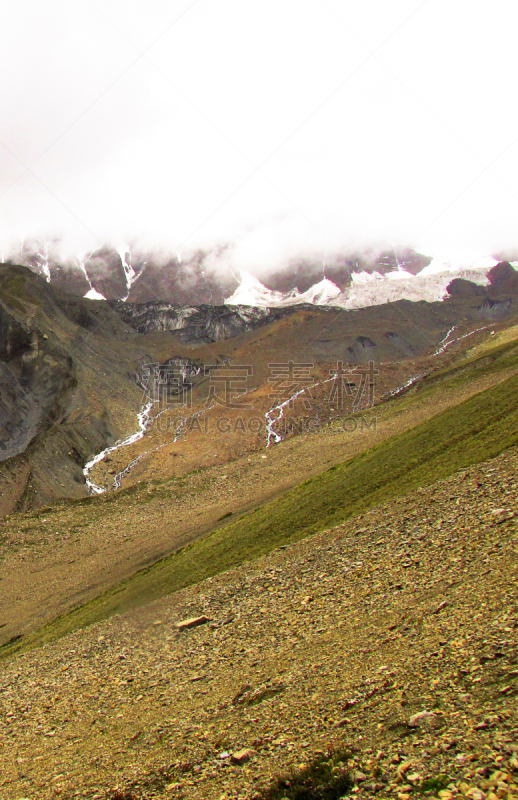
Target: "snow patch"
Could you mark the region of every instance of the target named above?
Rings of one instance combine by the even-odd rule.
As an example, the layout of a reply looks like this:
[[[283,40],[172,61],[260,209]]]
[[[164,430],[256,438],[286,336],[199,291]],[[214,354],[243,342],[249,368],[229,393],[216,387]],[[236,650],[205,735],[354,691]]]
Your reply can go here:
[[[488,285],[487,273],[491,267],[477,270],[473,269],[463,269],[455,271],[446,268],[430,272],[430,265],[415,276],[401,268],[385,275],[378,273],[353,273],[351,284],[345,291],[335,298],[328,304],[350,309],[367,307],[406,299],[415,302],[424,301],[431,302],[442,301],[448,296],[447,287],[454,278],[464,278],[480,285]]]
[[[352,272],[350,285],[342,292],[332,281],[325,278],[302,294],[298,289],[285,293],[271,290],[250,273],[242,272],[240,284],[231,297],[225,300],[225,304],[261,307],[283,307],[306,303],[318,305],[328,305],[349,309],[362,308],[402,300],[435,302],[444,300],[448,296],[447,287],[456,278],[461,278],[483,286],[489,284],[488,273],[499,261],[490,256],[448,259],[438,256],[415,276],[400,266],[385,274],[375,271]]]
[[[124,298],[121,299],[125,302],[127,300],[132,284],[136,281],[137,275],[131,264],[131,252],[129,247],[120,247],[117,251],[121,260],[125,275],[127,292]]]
[[[93,288],[91,288],[84,296],[84,298],[88,299],[99,300],[106,300],[106,299],[103,294],[98,292],[98,291]]]

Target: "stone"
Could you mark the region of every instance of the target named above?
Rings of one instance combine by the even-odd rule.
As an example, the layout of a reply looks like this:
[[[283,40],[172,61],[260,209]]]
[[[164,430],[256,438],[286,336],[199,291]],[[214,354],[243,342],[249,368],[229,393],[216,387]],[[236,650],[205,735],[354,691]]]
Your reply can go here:
[[[476,787],[470,787],[465,793],[466,797],[472,800],[485,800],[484,793]]]
[[[233,697],[232,702],[235,705],[249,692],[251,691],[252,687],[249,683],[244,683],[240,688],[236,695]]]
[[[424,711],[415,714],[410,717],[407,724],[411,727],[426,727],[433,728],[437,726],[439,722],[438,715],[432,712]]]
[[[207,623],[211,620],[207,617],[203,615],[202,616],[190,618],[179,622],[175,625],[180,632],[181,631],[193,628]]]
[[[253,751],[249,749],[241,749],[243,750],[236,751],[232,754],[230,759],[232,764],[241,765],[249,761],[253,754]]]

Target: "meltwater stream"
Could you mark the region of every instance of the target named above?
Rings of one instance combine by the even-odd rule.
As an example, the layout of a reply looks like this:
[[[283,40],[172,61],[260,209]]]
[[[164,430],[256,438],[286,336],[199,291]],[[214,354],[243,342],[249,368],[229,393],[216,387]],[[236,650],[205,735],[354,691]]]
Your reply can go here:
[[[300,395],[304,392],[337,379],[338,372],[330,378],[307,387],[302,388],[286,400],[278,405],[271,408],[265,414],[266,435],[267,435],[266,447],[269,448],[273,438],[274,443],[280,443],[284,438],[274,430],[274,426],[283,418],[286,407]]]
[[[91,459],[85,466],[83,471],[86,481],[86,485],[91,494],[99,494],[103,493],[107,490],[101,487],[89,480],[89,474],[93,467],[101,461],[110,453],[123,447],[130,445],[139,440],[143,437],[150,421],[150,411],[155,402],[149,402],[143,406],[137,416],[139,426],[139,430],[135,433],[128,436],[111,447],[106,448]]]
[[[444,338],[440,343],[439,349],[433,353],[434,356],[442,353],[449,347],[459,341],[463,339],[467,338],[475,333],[492,327],[492,325],[487,325],[473,330],[464,335],[450,340],[449,338],[450,334],[456,330],[456,326],[453,326],[448,332]]]

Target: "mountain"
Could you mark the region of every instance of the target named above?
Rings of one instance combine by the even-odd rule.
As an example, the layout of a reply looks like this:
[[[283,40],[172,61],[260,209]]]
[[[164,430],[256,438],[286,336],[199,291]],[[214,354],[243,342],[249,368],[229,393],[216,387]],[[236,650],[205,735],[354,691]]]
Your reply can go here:
[[[346,310],[333,304],[339,288],[326,279],[303,293],[275,294],[277,305],[265,307],[234,304],[183,306],[157,301],[141,304],[118,300],[108,302],[80,298],[53,287],[53,283],[22,266],[0,264],[0,511],[37,507],[61,497],[85,497],[88,493],[84,469],[100,452],[149,425],[142,381],[136,378],[143,364],[163,364],[162,374],[174,373],[173,365],[187,358],[195,376],[189,389],[193,411],[215,426],[222,407],[218,386],[232,390],[232,377],[216,377],[209,371],[248,365],[246,392],[251,393],[256,431],[220,440],[192,433],[177,443],[183,457],[160,469],[193,470],[210,458],[227,459],[242,450],[262,446],[264,439],[287,435],[304,424],[284,412],[284,395],[275,402],[269,381],[275,364],[306,362],[315,389],[319,420],[332,414],[325,395],[337,365],[386,364],[379,380],[378,392],[388,396],[430,369],[437,352],[450,352],[462,338],[500,322],[509,324],[516,315],[517,282],[515,269],[505,261],[488,272],[486,288],[462,279],[451,280],[449,298],[442,302],[400,301]],[[154,432],[147,437],[139,437],[91,467],[95,484],[106,485],[109,470],[124,474],[125,484],[145,475],[155,459],[141,459],[144,445],[152,438],[160,459],[167,439]],[[254,277],[247,277],[249,300],[272,296]],[[363,284],[355,279],[353,285],[398,285],[402,282],[386,276],[383,280],[371,275]],[[312,417],[310,400],[301,410],[304,419]],[[217,399],[212,410],[205,403],[210,395]],[[128,473],[126,466],[136,458],[137,466]],[[287,429],[283,434],[276,429],[276,420]],[[326,306],[307,302],[328,299]]]
[[[230,270],[221,268],[217,270],[207,264],[209,254],[201,251],[194,252],[186,260],[160,251],[152,252],[137,250],[124,246],[117,248],[103,246],[92,252],[73,258],[66,257],[61,252],[60,241],[27,240],[2,258],[7,262],[27,266],[51,284],[71,293],[96,299],[123,300],[140,303],[164,300],[182,305],[197,304],[222,304],[237,286],[238,282]]]
[[[410,249],[389,250],[376,254],[352,254],[327,258],[324,264],[314,259],[300,259],[256,275],[243,271],[238,274],[230,267],[228,247],[211,251],[197,251],[186,257],[156,251],[145,251],[123,246],[116,248],[105,246],[76,258],[66,258],[60,251],[60,241],[25,241],[10,254],[10,262],[27,266],[57,288],[92,299],[120,300],[132,303],[165,302],[179,306],[222,305],[245,305],[257,307],[283,307],[306,303],[354,308],[391,302],[401,299],[436,301],[447,297],[447,286],[454,279],[466,279],[481,285],[487,285],[487,272],[499,262],[491,257],[453,262],[425,256]]]
[[[132,408],[139,406],[141,393],[135,382],[135,365],[139,360],[149,358],[147,348],[135,343],[136,335],[107,304],[67,295],[25,267],[2,264],[0,270],[0,513],[10,512],[13,508],[35,507],[62,496],[79,497],[86,495],[83,467],[90,455],[116,439],[135,423]]]

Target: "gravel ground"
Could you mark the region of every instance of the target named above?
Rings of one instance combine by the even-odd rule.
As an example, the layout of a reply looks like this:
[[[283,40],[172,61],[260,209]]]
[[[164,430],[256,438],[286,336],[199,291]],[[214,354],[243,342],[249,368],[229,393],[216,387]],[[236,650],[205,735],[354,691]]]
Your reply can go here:
[[[55,643],[3,662],[0,680],[0,796],[2,800],[140,798],[259,799],[261,789],[290,766],[302,766],[334,744],[349,749],[355,797],[416,797],[518,798],[518,710],[517,581],[518,453],[514,448],[499,457],[353,519],[346,524],[310,538],[138,610],[79,631]],[[198,626],[179,631],[179,621],[205,616]]]

